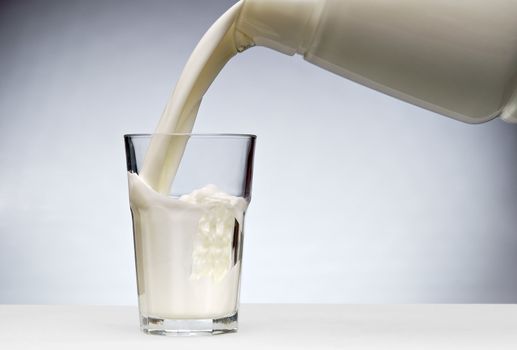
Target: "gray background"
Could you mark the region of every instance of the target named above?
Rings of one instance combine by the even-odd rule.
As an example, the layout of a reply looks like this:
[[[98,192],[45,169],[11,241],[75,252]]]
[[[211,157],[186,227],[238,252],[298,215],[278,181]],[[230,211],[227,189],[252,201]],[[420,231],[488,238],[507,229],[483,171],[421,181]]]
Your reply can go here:
[[[392,99],[328,73],[297,58],[256,47],[234,58],[215,82],[203,102],[195,132],[241,132],[258,134],[254,196],[248,215],[242,293],[244,302],[342,302],[365,303],[415,302],[517,302],[517,158],[517,127],[497,120],[478,126],[463,124]],[[136,298],[131,229],[122,135],[131,132],[152,132],[169,95],[192,49],[205,30],[234,1],[18,1],[1,1],[0,7],[0,303],[92,303],[135,304]]]

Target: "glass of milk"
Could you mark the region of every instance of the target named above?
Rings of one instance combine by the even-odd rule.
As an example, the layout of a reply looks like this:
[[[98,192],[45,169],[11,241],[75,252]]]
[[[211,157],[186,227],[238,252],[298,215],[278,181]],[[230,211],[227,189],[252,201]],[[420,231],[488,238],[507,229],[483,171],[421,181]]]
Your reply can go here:
[[[140,320],[141,328],[145,333],[167,335],[216,334],[237,331],[244,219],[251,197],[255,136],[240,134],[137,134],[125,136],[130,205],[132,215]],[[163,180],[171,183],[167,191],[151,188],[141,172],[151,140],[168,145],[171,150],[171,157],[181,159],[173,173],[166,171]]]

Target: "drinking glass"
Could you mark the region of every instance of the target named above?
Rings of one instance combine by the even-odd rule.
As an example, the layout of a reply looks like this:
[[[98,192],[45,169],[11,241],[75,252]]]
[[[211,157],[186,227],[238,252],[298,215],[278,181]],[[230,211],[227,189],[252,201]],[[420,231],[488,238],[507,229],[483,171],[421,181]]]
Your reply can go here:
[[[124,136],[125,142],[129,189],[130,205],[132,217],[140,322],[142,331],[149,334],[173,335],[216,334],[236,331],[238,326],[239,297],[245,213],[251,198],[255,136],[240,134],[133,134]],[[176,171],[171,185],[158,191],[146,181],[144,169],[147,157],[153,156],[147,151],[153,141],[173,148],[169,155],[163,157],[164,169],[171,157],[180,160]]]

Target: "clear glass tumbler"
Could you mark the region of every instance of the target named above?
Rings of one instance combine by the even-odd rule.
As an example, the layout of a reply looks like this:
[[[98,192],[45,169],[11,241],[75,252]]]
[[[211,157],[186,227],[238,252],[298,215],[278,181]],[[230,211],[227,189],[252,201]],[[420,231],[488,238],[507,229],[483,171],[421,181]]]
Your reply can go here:
[[[130,204],[132,216],[139,308],[141,329],[148,334],[176,335],[213,334],[237,331],[244,219],[245,213],[251,198],[251,193],[255,139],[255,135],[221,134],[141,134],[137,135],[125,135]],[[143,167],[145,157],[151,140],[179,148],[174,154],[181,160],[169,190],[158,192],[148,185],[139,170]]]

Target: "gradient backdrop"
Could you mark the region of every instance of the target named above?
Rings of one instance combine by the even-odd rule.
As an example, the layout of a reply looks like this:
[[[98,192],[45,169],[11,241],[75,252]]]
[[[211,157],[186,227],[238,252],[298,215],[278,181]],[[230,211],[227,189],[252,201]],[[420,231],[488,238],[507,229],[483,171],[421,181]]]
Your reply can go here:
[[[517,302],[517,126],[496,121],[476,126],[463,124],[398,101],[345,80],[295,58],[256,47],[234,58],[213,85],[202,104],[195,131],[254,133],[258,135],[254,195],[246,225],[242,302],[404,303],[437,302]],[[122,134],[136,132],[152,132],[168,97],[193,47],[208,27],[233,1],[161,1],[3,0],[0,9],[0,303],[83,303],[136,304],[132,239]]]

